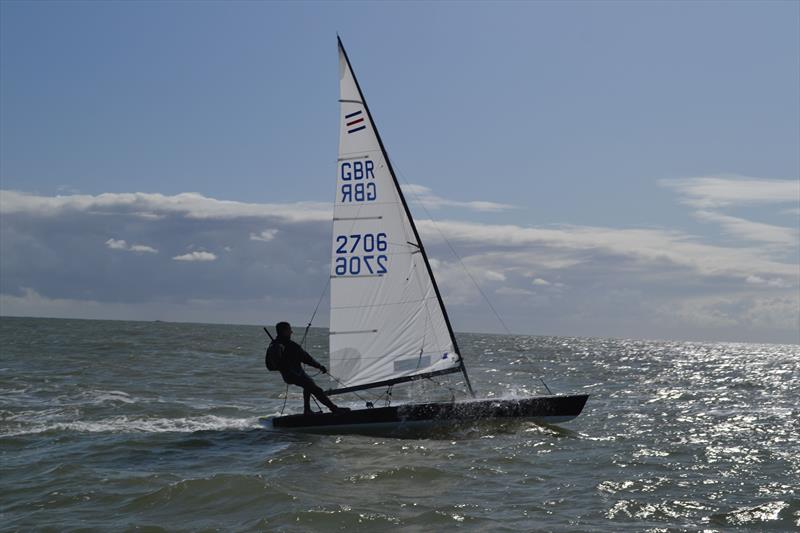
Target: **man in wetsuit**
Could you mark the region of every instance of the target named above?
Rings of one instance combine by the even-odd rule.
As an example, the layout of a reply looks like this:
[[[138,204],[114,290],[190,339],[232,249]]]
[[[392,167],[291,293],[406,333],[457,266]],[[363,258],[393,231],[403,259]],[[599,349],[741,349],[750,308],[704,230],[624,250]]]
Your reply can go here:
[[[301,367],[301,363],[314,367],[327,374],[327,368],[319,363],[298,344],[291,340],[292,330],[289,322],[280,322],[276,324],[277,336],[275,341],[283,346],[283,350],[279,369],[285,383],[299,386],[303,388],[304,408],[304,415],[312,414],[310,406],[310,398],[312,394],[335,414],[349,409],[337,407],[327,396],[323,391]]]

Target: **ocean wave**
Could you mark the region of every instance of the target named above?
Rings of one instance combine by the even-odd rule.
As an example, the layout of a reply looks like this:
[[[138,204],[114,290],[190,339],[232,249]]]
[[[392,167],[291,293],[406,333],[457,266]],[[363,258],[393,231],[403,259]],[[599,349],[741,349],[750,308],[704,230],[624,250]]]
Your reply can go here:
[[[98,405],[107,402],[117,402],[129,404],[136,403],[138,400],[126,392],[115,390],[90,390],[82,392],[79,396],[79,398],[87,403]]]
[[[25,428],[16,428],[0,433],[0,437],[9,437],[43,433],[53,431],[68,431],[82,433],[164,433],[168,432],[191,433],[199,431],[259,428],[258,417],[234,418],[206,415],[197,417],[165,418],[148,418],[121,416],[100,420],[89,421],[81,420],[66,422],[48,423]]]
[[[0,396],[0,403],[12,406],[33,406],[37,405],[58,406],[67,406],[80,407],[86,405],[99,405],[107,403],[118,403],[131,404],[149,400],[132,396],[124,391],[116,390],[93,389],[76,391],[72,390],[64,390],[60,387],[51,383],[47,383],[39,387],[28,387],[21,389],[15,389],[3,390]]]
[[[740,526],[754,524],[761,524],[772,521],[777,521],[781,520],[782,511],[790,507],[789,503],[782,501],[772,501],[749,507],[742,507],[726,513],[714,514],[711,518],[714,523],[724,525]],[[785,520],[789,519],[788,513],[786,513]]]

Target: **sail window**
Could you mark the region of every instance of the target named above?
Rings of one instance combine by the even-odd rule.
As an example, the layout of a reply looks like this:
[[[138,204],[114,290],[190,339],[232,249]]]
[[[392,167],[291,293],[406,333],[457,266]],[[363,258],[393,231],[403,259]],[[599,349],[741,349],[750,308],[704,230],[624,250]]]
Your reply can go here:
[[[395,372],[404,372],[428,367],[431,363],[431,358],[428,354],[423,356],[406,359],[394,360],[394,368]]]

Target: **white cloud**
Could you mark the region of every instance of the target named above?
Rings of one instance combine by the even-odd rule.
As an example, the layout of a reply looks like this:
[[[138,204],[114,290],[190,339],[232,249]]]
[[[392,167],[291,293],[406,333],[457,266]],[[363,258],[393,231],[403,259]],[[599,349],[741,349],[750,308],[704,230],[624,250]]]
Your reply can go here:
[[[156,219],[171,214],[197,219],[276,218],[289,222],[314,222],[329,221],[332,217],[332,203],[303,202],[280,204],[258,204],[221,200],[205,197],[197,193],[183,193],[171,196],[154,193],[106,193],[98,195],[72,195],[49,197],[35,195],[18,191],[0,190],[0,214],[11,214],[26,213],[41,216],[54,216],[71,212],[80,212],[98,214],[112,213],[117,214],[125,213],[146,219]]]
[[[115,250],[120,250],[138,253],[158,253],[158,250],[150,246],[138,244],[129,245],[125,240],[117,240],[110,237],[105,243],[108,248]]]
[[[760,248],[714,246],[700,243],[696,237],[676,231],[652,229],[624,229],[584,226],[562,226],[555,228],[529,228],[512,225],[492,225],[453,221],[431,222],[423,219],[417,223],[427,243],[441,241],[440,231],[451,241],[467,246],[509,248],[513,251],[500,253],[497,260],[516,261],[521,269],[526,264],[541,267],[552,254],[551,267],[559,265],[563,268],[591,261],[593,254],[602,253],[624,256],[653,268],[666,264],[688,268],[701,276],[730,276],[744,279],[751,275],[785,278],[792,286],[798,283],[798,265],[780,262],[769,258]],[[523,251],[535,246],[541,248],[538,254]]]
[[[515,209],[513,205],[484,201],[471,201],[465,202],[447,199],[441,197],[434,194],[430,188],[421,185],[411,184],[405,184],[401,186],[406,198],[427,208],[434,209],[445,207],[453,207],[471,209],[469,210],[484,212],[494,212]]]
[[[534,292],[527,289],[516,287],[500,287],[494,291],[495,294],[509,296],[532,296],[536,294]]]
[[[676,179],[667,179],[658,181],[663,186],[673,188],[685,196],[684,203],[691,206],[704,209],[734,206],[798,202],[800,201],[800,180],[796,179],[787,180],[765,179],[731,175],[733,176],[713,176]]]
[[[129,250],[133,252],[146,253],[155,253],[159,252],[156,249],[149,246],[143,245],[135,244],[131,246]]]
[[[662,318],[680,325],[691,323],[703,328],[727,328],[760,329],[768,331],[784,330],[797,332],[800,305],[797,297],[777,295],[770,296],[746,292],[741,294],[704,296],[673,301],[667,306],[663,306],[658,310]]]
[[[501,272],[491,270],[487,270],[482,273],[486,280],[491,281],[506,281],[506,276]]]
[[[780,288],[789,286],[781,279],[776,278],[772,279],[765,279],[758,276],[748,276],[745,281],[749,284],[754,285],[758,285],[772,287],[776,287]]]
[[[674,189],[683,196],[683,203],[698,208],[692,215],[699,220],[719,224],[725,233],[742,240],[764,243],[771,246],[793,248],[797,246],[800,233],[796,228],[772,225],[725,214],[718,212],[721,208],[771,204],[800,204],[800,180],[784,180],[766,179],[738,176],[708,176],[682,179],[664,180],[658,182],[663,186]],[[791,214],[795,209],[790,207],[779,212]]]
[[[494,320],[471,278],[477,281],[513,331],[551,334],[774,341],[798,339],[794,325],[800,311],[797,298],[800,276],[794,255],[785,253],[789,240],[764,238],[772,229],[749,225],[711,211],[714,223],[742,223],[762,237],[725,246],[706,244],[699,236],[666,229],[623,229],[595,226],[560,226],[530,227],[445,220],[437,223],[417,221],[456,330],[485,330],[494,328]],[[319,301],[319,291],[330,273],[330,210],[297,214],[299,204],[286,204],[276,210],[263,204],[228,204],[207,197],[194,205],[195,195],[160,196],[157,201],[139,198],[125,203],[126,195],[113,195],[117,200],[99,205],[100,194],[78,208],[41,197],[3,194],[1,233],[2,313],[66,317],[90,295],[82,309],[99,317],[147,319],[170,307],[178,318],[197,297],[209,302],[227,301],[224,313],[210,305],[187,316],[203,321],[259,321],[266,308],[257,298],[282,298],[280,312],[301,320]],[[116,255],[142,245],[147,242],[153,250],[181,250],[180,254],[153,255],[147,271],[135,262],[117,260]],[[258,240],[272,238],[305,244],[277,257]],[[184,268],[187,261],[215,261],[217,256],[206,249],[227,251],[211,268]],[[453,259],[438,230],[453,243],[470,275]],[[8,198],[20,198],[35,205],[9,207]],[[270,216],[276,211],[295,211],[296,218]]]
[[[171,259],[178,261],[195,262],[205,262],[214,261],[218,258],[216,255],[210,252],[204,251],[194,251],[189,253],[181,255],[175,256]]]
[[[110,237],[105,244],[111,249],[123,250],[127,250],[128,248],[127,242],[124,240],[116,240]]]
[[[796,229],[762,223],[705,210],[699,210],[694,213],[695,217],[701,220],[718,223],[729,234],[746,240],[755,241],[787,246],[796,246],[798,242],[798,233]]]
[[[278,232],[278,229],[268,229],[264,230],[258,234],[254,233],[250,233],[250,240],[266,242],[273,241]]]

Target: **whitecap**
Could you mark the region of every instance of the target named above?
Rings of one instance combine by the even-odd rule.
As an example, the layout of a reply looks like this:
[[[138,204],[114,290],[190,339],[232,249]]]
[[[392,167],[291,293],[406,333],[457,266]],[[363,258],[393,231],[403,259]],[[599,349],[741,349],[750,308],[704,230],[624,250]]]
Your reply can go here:
[[[137,399],[132,397],[126,392],[115,390],[90,390],[80,394],[81,397],[86,399],[93,404],[101,404],[105,402],[119,402],[129,404],[136,403]]]
[[[69,431],[83,433],[163,433],[167,432],[188,433],[213,430],[239,430],[260,427],[258,417],[238,418],[221,417],[212,415],[195,417],[169,418],[138,418],[123,416],[91,421],[83,420],[45,424],[27,428],[19,428],[0,434],[0,436],[7,437],[42,433],[50,431]]]

